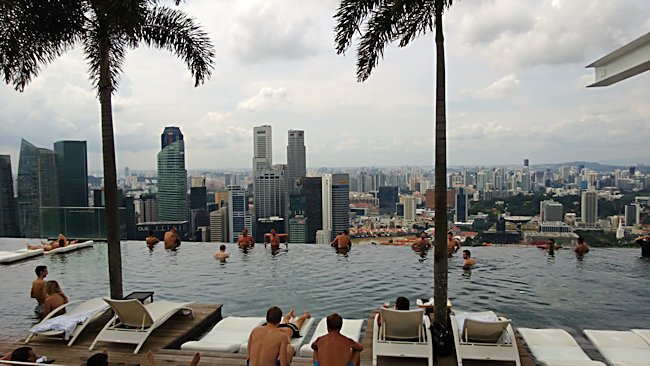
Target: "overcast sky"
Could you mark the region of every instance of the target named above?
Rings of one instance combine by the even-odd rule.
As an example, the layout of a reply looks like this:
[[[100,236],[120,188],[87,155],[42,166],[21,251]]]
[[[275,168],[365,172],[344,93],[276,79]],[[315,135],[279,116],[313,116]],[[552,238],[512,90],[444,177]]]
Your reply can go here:
[[[215,68],[212,78],[196,89],[184,63],[165,51],[142,48],[128,53],[121,84],[113,100],[113,109],[118,169],[155,169],[163,127],[179,125],[185,137],[187,169],[251,168],[253,127],[267,123],[273,127],[274,163],[286,162],[287,130],[304,129],[308,168],[327,166],[433,165],[434,44],[432,35],[421,37],[403,49],[391,44],[369,80],[358,84],[355,77],[355,48],[337,56],[334,49],[333,16],[339,2],[331,0],[189,0],[179,6],[205,27],[216,49]],[[448,164],[465,166],[521,163],[527,157],[532,164],[580,160],[622,164],[650,163],[650,72],[605,88],[584,88],[594,80],[594,71],[584,66],[650,31],[650,6],[647,0],[591,1],[496,0],[492,1],[456,1],[444,18],[447,76]],[[89,170],[101,171],[100,107],[87,76],[87,67],[79,47],[44,68],[22,94],[3,84],[0,88],[1,154],[10,154],[16,172],[21,137],[40,147],[52,148],[53,141],[72,139],[88,140]]]

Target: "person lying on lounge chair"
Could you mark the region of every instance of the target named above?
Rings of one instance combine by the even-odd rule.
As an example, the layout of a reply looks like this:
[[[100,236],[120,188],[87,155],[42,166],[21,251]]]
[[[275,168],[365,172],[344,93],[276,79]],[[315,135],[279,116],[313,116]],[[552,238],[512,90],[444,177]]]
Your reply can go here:
[[[63,234],[59,234],[57,239],[48,243],[41,241],[41,245],[33,245],[27,244],[27,249],[32,250],[43,249],[44,251],[48,251],[69,245],[77,243],[77,240],[68,241]]]
[[[300,330],[305,321],[311,317],[310,312],[306,311],[305,313],[297,318],[295,322],[291,323],[290,320],[295,317],[295,313],[294,309],[290,309],[290,312],[284,316],[278,327],[280,331],[285,332],[291,338],[300,338]]]
[[[31,347],[24,346],[26,347],[20,347],[16,349],[0,358],[0,360],[22,362],[37,363],[37,362],[46,364],[55,362],[52,360],[48,360],[47,357],[38,357],[35,353]]]
[[[333,313],[328,316],[326,321],[328,333],[320,337],[313,342],[311,346],[314,351],[313,361],[315,366],[360,366],[360,353],[363,349],[363,345],[347,337],[340,334],[343,322],[343,320],[340,315]]]

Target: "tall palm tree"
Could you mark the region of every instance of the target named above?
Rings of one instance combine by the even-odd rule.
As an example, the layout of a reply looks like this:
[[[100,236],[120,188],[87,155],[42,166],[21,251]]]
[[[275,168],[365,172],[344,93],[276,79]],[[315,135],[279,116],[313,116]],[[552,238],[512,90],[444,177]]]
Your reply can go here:
[[[2,0],[0,7],[0,75],[18,91],[23,91],[25,87],[39,72],[41,68],[77,45],[83,46],[84,55],[88,65],[89,76],[97,91],[101,108],[101,124],[106,212],[110,292],[112,298],[122,298],[122,275],[116,171],[112,109],[112,94],[116,90],[127,50],[136,48],[142,43],[149,46],[169,50],[185,62],[195,80],[195,86],[202,84],[211,74],[214,51],[207,35],[194,21],[181,11],[158,5],[157,0]]]
[[[344,53],[350,46],[355,35],[359,33],[360,39],[357,49],[357,81],[362,82],[367,80],[374,68],[378,63],[387,44],[399,40],[399,47],[407,46],[415,37],[431,32],[435,27],[436,63],[435,139],[435,198],[434,275],[434,313],[436,324],[446,328],[447,310],[447,249],[446,234],[447,230],[446,173],[446,128],[444,39],[443,34],[442,15],[452,4],[452,0],[342,0],[335,16],[337,22],[335,30],[336,34],[335,40],[337,53]]]

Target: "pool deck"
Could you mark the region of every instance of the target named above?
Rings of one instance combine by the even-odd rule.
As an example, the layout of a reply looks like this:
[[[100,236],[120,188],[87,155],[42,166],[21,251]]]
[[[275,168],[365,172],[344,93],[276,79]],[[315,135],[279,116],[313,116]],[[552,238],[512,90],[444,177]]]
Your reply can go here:
[[[82,333],[73,346],[67,347],[63,341],[39,337],[35,337],[29,344],[39,356],[44,355],[62,365],[85,365],[85,360],[91,355],[104,349],[108,350],[110,365],[147,365],[147,350],[153,350],[157,365],[171,365],[187,366],[195,352],[177,350],[182,343],[205,332],[222,317],[220,304],[192,304],[194,318],[177,313],[152,333],[136,356],[132,353],[136,346],[112,343],[99,343],[92,352],[88,348],[105,323],[111,318],[107,315],[90,324]],[[245,355],[224,353],[201,352],[201,361],[198,365],[209,365],[240,366],[245,364]],[[427,365],[426,359],[395,358],[379,357],[379,366],[392,366]],[[364,350],[361,355],[362,365],[372,365],[372,326],[367,326],[363,338]],[[25,334],[12,339],[0,339],[0,351],[6,352],[24,345]],[[517,342],[522,366],[534,366],[535,362],[518,336]],[[466,361],[462,363],[467,366],[480,365],[498,366],[515,364],[511,362],[481,361]],[[599,357],[589,342],[572,334],[587,353],[595,359]],[[446,366],[457,365],[455,354],[445,357],[439,357],[437,365]],[[294,357],[292,365],[303,366],[312,365],[311,358]],[[372,325],[376,311],[371,311],[367,323]]]

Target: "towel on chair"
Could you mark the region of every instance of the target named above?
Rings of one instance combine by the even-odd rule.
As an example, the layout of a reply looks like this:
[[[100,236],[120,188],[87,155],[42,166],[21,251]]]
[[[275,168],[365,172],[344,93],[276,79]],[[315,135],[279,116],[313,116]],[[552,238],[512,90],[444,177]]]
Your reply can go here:
[[[461,333],[464,331],[464,323],[466,319],[469,319],[486,322],[495,322],[499,320],[498,316],[494,313],[490,311],[484,312],[474,312],[476,313],[468,312],[462,312],[455,314],[456,319],[458,324],[458,328]],[[502,337],[497,341],[500,343],[507,344],[511,344],[512,340],[507,332],[503,332]]]
[[[64,340],[69,340],[71,332],[73,332],[77,325],[82,323],[107,307],[107,306],[101,306],[91,310],[70,315],[66,314],[57,316],[40,323],[33,327],[30,332],[34,334],[42,333],[48,331],[62,331],[64,334]]]

